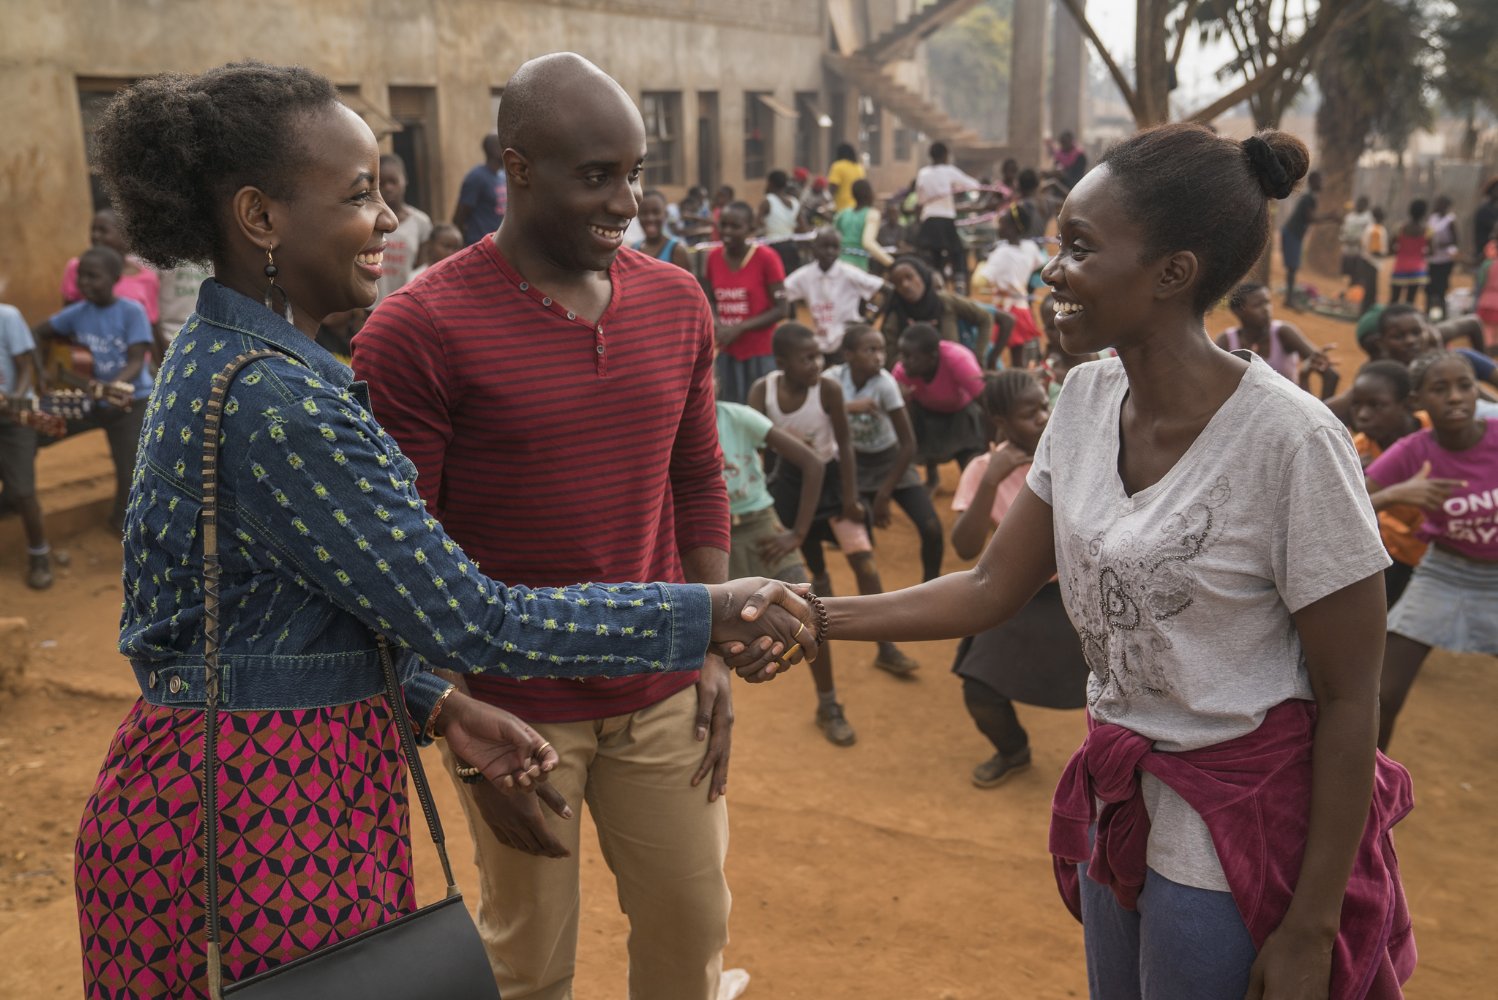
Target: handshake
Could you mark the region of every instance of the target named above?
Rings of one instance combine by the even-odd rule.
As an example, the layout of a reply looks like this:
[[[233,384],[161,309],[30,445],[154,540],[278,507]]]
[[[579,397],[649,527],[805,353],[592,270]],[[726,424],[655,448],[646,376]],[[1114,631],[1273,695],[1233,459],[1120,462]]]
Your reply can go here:
[[[824,635],[812,602],[816,601],[806,584],[793,585],[761,578],[750,578],[707,587],[712,603],[712,642],[715,652],[742,677],[752,683],[769,680],[794,663],[816,660]]]

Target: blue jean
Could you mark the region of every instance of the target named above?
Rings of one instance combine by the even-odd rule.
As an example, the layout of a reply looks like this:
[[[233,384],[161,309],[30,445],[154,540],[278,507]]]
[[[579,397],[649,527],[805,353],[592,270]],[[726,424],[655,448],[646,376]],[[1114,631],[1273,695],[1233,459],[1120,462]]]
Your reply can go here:
[[[1109,888],[1088,879],[1085,865],[1079,865],[1085,948],[1091,1000],[1243,1000],[1256,950],[1231,894],[1178,884],[1149,869],[1134,912],[1122,908]]]

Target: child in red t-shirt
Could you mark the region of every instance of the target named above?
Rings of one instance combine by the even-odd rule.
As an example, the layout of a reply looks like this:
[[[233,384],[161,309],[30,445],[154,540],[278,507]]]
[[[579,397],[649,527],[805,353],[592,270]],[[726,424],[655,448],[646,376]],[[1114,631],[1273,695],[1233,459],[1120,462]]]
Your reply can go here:
[[[715,310],[719,399],[732,402],[745,403],[752,383],[776,369],[771,344],[775,324],[786,316],[783,287],[785,272],[779,256],[763,247],[750,245],[748,239],[754,223],[754,210],[745,202],[734,202],[723,209],[718,222],[724,245],[709,252],[705,272]]]

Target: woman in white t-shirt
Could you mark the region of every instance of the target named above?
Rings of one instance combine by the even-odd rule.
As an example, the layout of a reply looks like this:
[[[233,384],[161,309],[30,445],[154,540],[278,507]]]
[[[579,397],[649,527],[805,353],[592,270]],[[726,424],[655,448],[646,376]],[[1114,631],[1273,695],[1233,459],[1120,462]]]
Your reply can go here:
[[[963,636],[988,629],[1016,614],[1054,573],[1089,666],[1090,732],[1058,787],[1049,841],[1064,899],[1083,922],[1092,998],[1393,997],[1414,967],[1414,949],[1389,828],[1411,807],[1408,773],[1375,752],[1379,673],[1384,632],[1383,549],[1351,439],[1329,411],[1250,354],[1223,352],[1204,335],[1204,315],[1258,259],[1269,237],[1267,201],[1287,197],[1309,166],[1305,146],[1272,129],[1238,142],[1182,122],[1144,131],[1119,144],[1072,190],[1060,214],[1060,250],[1042,272],[1057,301],[1060,342],[1073,355],[1115,348],[1119,357],[1080,365],[1069,375],[1022,488],[976,568],[891,594],[820,601],[821,638],[909,641]]]

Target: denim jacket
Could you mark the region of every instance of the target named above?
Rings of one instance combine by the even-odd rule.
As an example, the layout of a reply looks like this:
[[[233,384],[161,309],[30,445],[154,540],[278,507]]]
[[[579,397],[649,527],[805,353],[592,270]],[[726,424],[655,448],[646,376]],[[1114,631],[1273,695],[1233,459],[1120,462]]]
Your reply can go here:
[[[711,604],[705,588],[691,585],[593,583],[564,588],[507,587],[486,577],[428,513],[414,486],[415,469],[371,415],[365,384],[353,382],[350,370],[269,309],[211,279],[202,284],[197,308],[166,354],[147,408],[125,526],[121,652],[132,662],[144,699],[155,705],[201,708],[204,691],[201,511],[202,413],[214,375],[241,352],[270,347],[286,356],[252,362],[236,378],[226,399],[220,446],[220,705],[229,710],[300,709],[342,704],[373,697],[383,688],[374,632],[414,655],[399,656],[407,708],[419,729],[448,685],[430,667],[528,677],[576,678],[699,669],[709,639]]]

